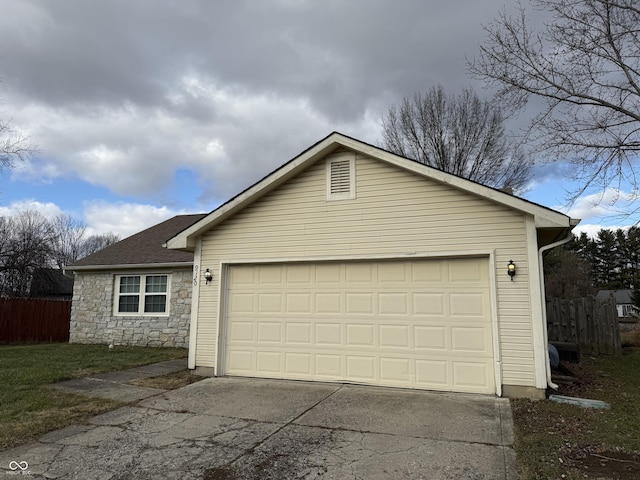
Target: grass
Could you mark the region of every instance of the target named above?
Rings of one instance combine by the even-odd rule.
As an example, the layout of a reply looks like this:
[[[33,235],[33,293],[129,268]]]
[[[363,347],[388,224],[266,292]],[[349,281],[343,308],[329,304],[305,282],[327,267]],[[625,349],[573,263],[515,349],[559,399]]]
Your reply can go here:
[[[513,400],[512,404],[516,433],[516,448],[519,472],[523,480],[560,478],[573,479],[623,479],[640,478],[640,348],[626,348],[623,357],[595,357],[583,356],[579,365],[571,364],[565,365],[578,376],[580,384],[561,386],[559,394],[606,401],[612,407],[608,410],[589,409],[548,401]]]
[[[120,370],[171,359],[184,358],[188,352],[184,349],[129,347],[117,347],[111,351],[104,345],[37,344],[33,345],[0,345],[0,435],[0,451],[38,439],[44,433],[76,423],[82,422],[90,416],[119,407],[120,403],[113,401],[86,397],[51,389],[48,385],[65,380],[104,372]]]

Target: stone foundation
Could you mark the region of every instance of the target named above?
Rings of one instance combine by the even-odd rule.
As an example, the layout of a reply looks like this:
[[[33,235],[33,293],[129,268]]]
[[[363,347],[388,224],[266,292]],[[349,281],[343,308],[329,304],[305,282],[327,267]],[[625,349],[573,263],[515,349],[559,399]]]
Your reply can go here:
[[[114,291],[115,273],[76,272],[70,327],[70,343],[93,344],[109,344],[129,346],[168,347],[188,348],[192,287],[192,269],[167,272],[171,278],[170,283],[169,316],[114,316]],[[155,272],[142,272],[146,274]]]

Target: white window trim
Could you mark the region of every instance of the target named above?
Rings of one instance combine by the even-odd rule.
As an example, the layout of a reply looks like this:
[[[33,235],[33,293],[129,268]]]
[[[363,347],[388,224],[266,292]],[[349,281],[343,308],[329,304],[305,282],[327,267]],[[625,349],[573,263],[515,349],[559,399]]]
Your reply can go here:
[[[160,273],[135,273],[119,274],[115,275],[114,284],[113,315],[120,317],[165,317],[169,316],[170,304],[171,282],[171,274],[162,272]],[[152,292],[148,294],[144,291],[147,276],[167,276],[166,307],[164,312],[144,312],[144,297],[147,295],[154,295],[160,292]],[[118,312],[120,293],[120,279],[123,277],[140,277],[140,285],[141,291],[137,294],[140,298],[138,306],[138,312]],[[122,296],[133,295],[129,293],[124,293]]]
[[[326,201],[351,200],[356,199],[356,169],[355,154],[353,153],[334,154],[326,159]],[[338,193],[331,193],[331,166],[333,163],[346,161],[347,159],[349,162],[349,177],[350,183],[348,192]]]

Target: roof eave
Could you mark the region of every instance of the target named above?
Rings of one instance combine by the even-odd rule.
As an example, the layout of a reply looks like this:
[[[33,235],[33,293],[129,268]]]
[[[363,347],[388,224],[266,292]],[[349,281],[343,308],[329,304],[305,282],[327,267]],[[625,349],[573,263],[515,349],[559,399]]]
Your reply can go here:
[[[170,268],[176,268],[193,267],[193,261],[188,262],[174,262],[152,263],[130,264],[95,265],[69,266],[64,268],[64,271],[90,271],[113,270],[151,269]]]

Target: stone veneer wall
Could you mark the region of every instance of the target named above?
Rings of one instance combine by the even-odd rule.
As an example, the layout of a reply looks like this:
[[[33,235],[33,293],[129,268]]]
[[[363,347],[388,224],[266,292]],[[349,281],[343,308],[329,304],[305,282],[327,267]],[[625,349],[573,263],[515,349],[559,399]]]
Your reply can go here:
[[[188,348],[192,287],[192,269],[175,270],[170,273],[171,289],[169,303],[169,315],[160,317],[144,316],[113,316],[115,273],[86,272],[76,272],[70,326],[70,343],[139,346],[162,347],[177,347]],[[145,274],[154,273],[145,271]],[[168,272],[157,272],[163,274]]]

